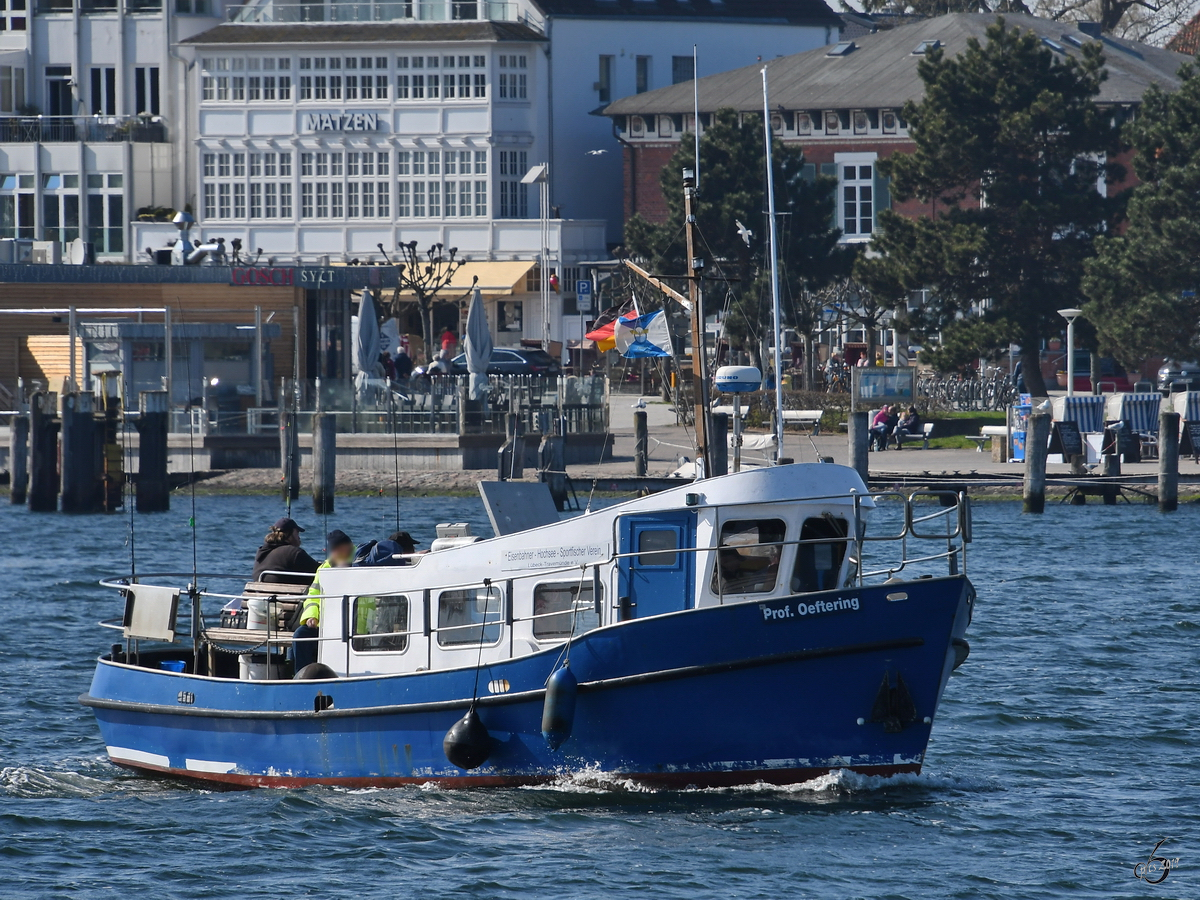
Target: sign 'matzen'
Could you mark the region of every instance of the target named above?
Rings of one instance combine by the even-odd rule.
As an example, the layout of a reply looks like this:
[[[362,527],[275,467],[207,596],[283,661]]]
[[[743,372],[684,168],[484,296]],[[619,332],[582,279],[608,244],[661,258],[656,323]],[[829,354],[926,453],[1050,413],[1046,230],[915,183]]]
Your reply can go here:
[[[305,131],[310,132],[331,131],[335,132],[356,131],[360,132],[377,131],[378,127],[379,114],[375,112],[345,112],[341,113],[304,113],[303,126]]]

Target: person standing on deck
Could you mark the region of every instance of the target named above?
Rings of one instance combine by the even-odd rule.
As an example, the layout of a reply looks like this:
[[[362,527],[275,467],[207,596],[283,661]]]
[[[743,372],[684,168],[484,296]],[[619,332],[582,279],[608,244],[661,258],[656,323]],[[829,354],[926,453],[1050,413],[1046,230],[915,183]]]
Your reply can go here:
[[[312,583],[313,576],[320,564],[300,547],[302,530],[292,518],[282,517],[273,524],[256,554],[252,580],[256,582],[278,583],[308,585]]]
[[[348,535],[339,528],[328,533],[326,544],[328,557],[318,568],[300,614],[300,624],[293,634],[293,657],[297,673],[306,666],[317,661],[319,629],[323,589],[320,582],[322,571],[329,568],[349,566],[354,556],[355,545]]]

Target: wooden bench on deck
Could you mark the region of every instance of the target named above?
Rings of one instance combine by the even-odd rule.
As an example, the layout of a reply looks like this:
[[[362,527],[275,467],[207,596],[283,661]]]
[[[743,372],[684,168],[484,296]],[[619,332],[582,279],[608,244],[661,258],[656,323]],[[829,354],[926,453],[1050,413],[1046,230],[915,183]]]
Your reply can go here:
[[[264,599],[269,600],[267,628],[206,627],[204,631],[205,638],[210,645],[214,643],[254,646],[262,644],[268,639],[275,641],[282,637],[290,638],[291,632],[286,629],[286,622],[299,605],[303,603],[309,589],[308,585],[255,582],[248,582],[243,590],[243,601]],[[272,645],[272,650],[283,645]],[[210,658],[213,651],[210,646]]]

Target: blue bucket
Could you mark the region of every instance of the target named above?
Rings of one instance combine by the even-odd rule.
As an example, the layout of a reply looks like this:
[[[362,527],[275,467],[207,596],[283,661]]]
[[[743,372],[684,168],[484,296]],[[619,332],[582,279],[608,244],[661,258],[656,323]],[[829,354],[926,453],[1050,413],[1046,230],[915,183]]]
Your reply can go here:
[[[186,662],[182,660],[165,660],[160,662],[160,669],[175,673],[184,673],[186,668]]]

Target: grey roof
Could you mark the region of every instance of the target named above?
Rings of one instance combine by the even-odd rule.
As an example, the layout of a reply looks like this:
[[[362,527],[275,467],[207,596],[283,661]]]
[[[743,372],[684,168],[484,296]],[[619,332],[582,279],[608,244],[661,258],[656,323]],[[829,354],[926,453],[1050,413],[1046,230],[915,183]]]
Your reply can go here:
[[[939,40],[949,56],[964,51],[971,37],[986,41],[986,30],[997,18],[992,14],[954,14],[923,20],[855,38],[856,49],[842,57],[830,57],[826,47],[772,60],[769,64],[770,101],[773,107],[812,109],[899,108],[907,101],[920,99],[924,88],[916,69],[921,56],[912,53],[922,41]],[[1164,49],[1104,35],[1103,39],[1108,79],[1102,84],[1098,100],[1103,103],[1136,103],[1152,82],[1170,90],[1179,87],[1178,68],[1191,58]],[[728,107],[741,111],[762,110],[761,64],[755,65],[699,79],[699,100],[702,113]],[[616,100],[602,111],[606,115],[690,113],[693,109],[693,86],[691,81]],[[1028,29],[1058,45],[1067,55],[1080,56],[1081,50],[1063,37],[1084,42],[1092,39],[1072,25],[1020,14],[1004,16],[1008,25]]]
[[[193,45],[218,45],[280,43],[284,44],[329,43],[490,42],[541,42],[547,40],[544,36],[524,25],[510,22],[458,21],[443,23],[382,22],[360,23],[274,24],[241,23],[220,25],[180,42]]]
[[[674,20],[763,21],[793,24],[839,26],[840,18],[821,0],[532,0],[542,12],[553,17],[604,18],[621,18],[635,20]]]

